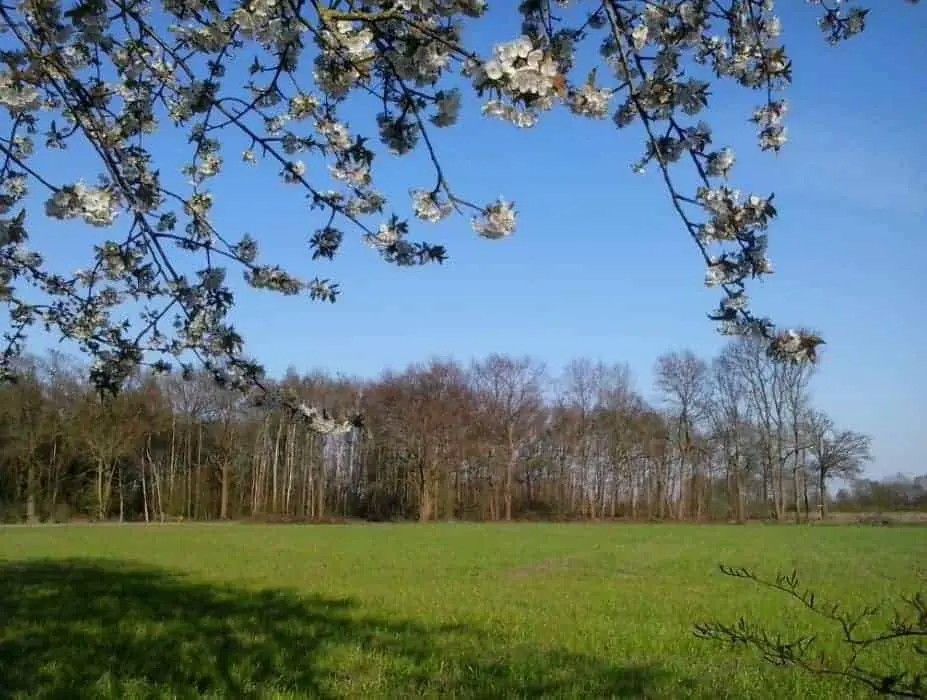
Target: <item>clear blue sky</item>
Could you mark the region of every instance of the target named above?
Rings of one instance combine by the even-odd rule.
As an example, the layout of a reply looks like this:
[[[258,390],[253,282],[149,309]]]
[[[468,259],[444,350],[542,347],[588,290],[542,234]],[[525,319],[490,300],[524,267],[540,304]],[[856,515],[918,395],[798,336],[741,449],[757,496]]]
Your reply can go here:
[[[218,227],[233,237],[248,230],[263,244],[264,261],[285,263],[296,274],[330,276],[342,284],[343,294],[335,306],[251,291],[241,294],[235,317],[252,353],[275,375],[290,366],[369,376],[438,354],[465,360],[494,351],[536,355],[557,369],[574,356],[630,363],[642,392],[651,395],[651,369],[658,354],[686,347],[708,357],[725,342],[704,314],[717,304],[717,291],[703,288],[704,265],[672,211],[656,171],[635,177],[629,168],[643,146],[638,127],[617,131],[611,123],[582,121],[561,112],[546,115],[534,130],[524,131],[479,117],[475,100],[466,100],[461,124],[435,138],[453,189],[472,201],[486,202],[501,194],[516,202],[520,215],[517,235],[505,241],[478,240],[465,219],[455,218],[436,227],[421,224],[413,237],[446,244],[451,259],[443,266],[399,270],[382,262],[348,230],[342,254],[333,262],[312,262],[306,241],[318,224],[299,191],[274,182],[275,165],[248,172],[235,167],[215,190]],[[780,217],[769,232],[774,275],[748,289],[756,310],[782,324],[809,325],[819,329],[828,342],[813,388],[817,404],[842,425],[874,436],[875,474],[927,472],[927,378],[921,359],[927,359],[927,285],[922,268],[927,257],[927,142],[922,121],[927,105],[927,8],[909,6],[898,0],[878,0],[865,34],[836,48],[827,45],[815,24],[815,11],[799,2],[784,2],[784,38],[795,64],[788,125],[791,142],[778,158],[758,152],[747,116],[762,95],[728,88],[717,91],[708,117],[721,143],[733,146],[739,157],[731,180],[742,189],[776,193]],[[374,165],[379,186],[408,215],[408,188],[433,183],[423,154],[398,160],[383,153]],[[98,236],[81,225],[43,224],[37,240],[66,271],[86,262],[88,241]],[[480,31],[480,43],[509,39],[515,34],[508,3],[495,2],[499,8]],[[372,133],[373,114],[349,114],[354,131]],[[83,172],[73,159],[61,172]],[[240,149],[230,148],[225,159],[235,162]]]

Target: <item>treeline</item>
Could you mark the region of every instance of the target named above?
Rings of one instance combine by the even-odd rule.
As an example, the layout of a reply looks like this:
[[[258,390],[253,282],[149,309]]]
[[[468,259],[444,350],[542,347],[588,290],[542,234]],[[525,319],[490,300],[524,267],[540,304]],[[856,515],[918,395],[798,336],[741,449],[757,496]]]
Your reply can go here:
[[[927,474],[913,478],[901,474],[881,480],[875,480],[863,478],[854,480],[849,486],[838,490],[835,497],[835,504],[841,511],[882,512],[917,511],[927,511]]]
[[[749,518],[805,519],[827,515],[829,480],[859,475],[870,454],[867,436],[839,428],[811,403],[812,368],[772,363],[759,343],[737,339],[710,361],[686,351],[667,354],[656,360],[656,401],[650,405],[638,392],[628,367],[576,359],[554,376],[536,359],[493,355],[467,365],[439,358],[369,380],[290,372],[273,386],[336,417],[360,411],[366,428],[328,435],[315,432],[289,410],[261,405],[259,394],[247,396],[220,388],[205,374],[186,379],[140,373],[120,395],[103,399],[84,382],[85,369],[58,353],[26,361],[18,383],[0,387],[0,518],[6,521],[66,520],[72,518],[142,520],[250,518],[320,520],[345,517],[378,520],[470,519],[474,520],[635,518],[745,521]]]

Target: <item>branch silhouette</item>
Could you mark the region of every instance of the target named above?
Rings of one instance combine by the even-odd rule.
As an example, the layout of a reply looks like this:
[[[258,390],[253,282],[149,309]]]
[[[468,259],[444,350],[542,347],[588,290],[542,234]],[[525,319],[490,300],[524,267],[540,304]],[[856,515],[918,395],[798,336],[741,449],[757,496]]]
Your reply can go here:
[[[841,661],[816,650],[816,635],[784,638],[781,634],[772,634],[759,625],[748,621],[742,617],[733,625],[714,621],[695,624],[694,633],[697,638],[725,642],[733,646],[747,646],[758,650],[768,662],[780,666],[796,666],[816,675],[839,676],[865,685],[877,694],[907,698],[927,698],[927,612],[927,597],[923,591],[907,596],[901,596],[902,610],[895,610],[892,619],[877,633],[865,635],[860,632],[861,625],[868,620],[875,620],[881,606],[867,606],[857,611],[843,610],[839,603],[825,604],[809,589],[802,587],[797,572],[777,574],[774,580],[764,579],[749,569],[721,564],[720,569],[724,575],[751,581],[766,588],[783,593],[800,602],[805,609],[839,627],[842,648],[847,649],[847,658]],[[881,648],[893,643],[907,644],[924,663],[892,673],[878,671],[863,659],[865,652]]]

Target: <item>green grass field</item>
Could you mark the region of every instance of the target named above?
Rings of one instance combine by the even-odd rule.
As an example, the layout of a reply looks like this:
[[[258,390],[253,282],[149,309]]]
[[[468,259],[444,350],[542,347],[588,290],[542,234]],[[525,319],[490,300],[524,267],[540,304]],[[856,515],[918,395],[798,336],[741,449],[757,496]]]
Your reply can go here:
[[[867,697],[859,687],[765,664],[756,654],[693,638],[692,623],[712,619],[733,622],[742,615],[782,632],[828,630],[782,594],[721,575],[718,562],[756,567],[761,575],[794,568],[819,595],[851,605],[889,600],[918,588],[917,566],[927,566],[927,528],[908,528],[649,525],[446,525],[270,526],[218,525],[0,528],[0,698],[230,698],[523,697],[796,698]],[[832,633],[821,638],[822,650],[834,649]],[[903,662],[886,653],[881,662]]]

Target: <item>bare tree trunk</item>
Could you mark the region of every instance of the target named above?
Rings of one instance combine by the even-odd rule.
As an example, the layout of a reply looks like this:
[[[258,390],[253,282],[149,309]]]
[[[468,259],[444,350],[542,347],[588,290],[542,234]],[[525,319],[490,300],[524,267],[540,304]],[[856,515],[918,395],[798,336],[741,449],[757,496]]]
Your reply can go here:
[[[667,487],[667,481],[668,471],[665,456],[660,462],[657,469],[657,478],[655,488],[655,496],[657,517],[662,521],[665,517],[665,507]]]
[[[57,437],[52,441],[52,452],[49,466],[50,482],[49,486],[50,494],[50,506],[53,512],[57,502],[60,480],[58,458],[58,440]]]
[[[805,513],[809,523],[811,519],[810,510],[810,504],[808,488],[809,481],[808,474],[804,473],[802,481],[803,489],[803,495],[804,507]]]
[[[147,461],[151,467],[152,474],[153,494],[152,492],[153,501],[157,503],[157,507],[159,516],[159,520],[163,523],[166,518],[161,480],[158,467],[152,458],[149,445],[146,452]]]
[[[105,520],[106,515],[105,511],[104,492],[104,477],[106,468],[104,460],[101,458],[97,460],[97,477],[96,484],[97,494],[98,516],[99,520],[101,521]]]
[[[230,480],[231,476],[230,462],[231,462],[230,456],[224,454],[220,469],[220,509],[219,518],[222,520],[228,520],[229,516]]]
[[[147,492],[146,479],[145,459],[144,456],[140,459],[139,466],[143,502],[144,518],[146,524],[150,522],[149,511],[148,490]],[[149,445],[150,443],[150,435],[149,437]]]
[[[710,521],[713,517],[713,506],[714,502],[713,493],[713,473],[712,462],[708,461],[706,465],[705,474],[705,484],[702,493],[702,505],[700,509],[700,517],[702,511],[706,512]]]
[[[800,473],[797,463],[793,468],[792,472],[793,486],[794,507],[795,509],[794,516],[796,524],[801,523],[800,483],[799,485]]]
[[[254,462],[252,469],[253,473],[252,480],[252,504],[251,511],[253,516],[262,512],[266,499],[264,491],[267,458],[268,418],[262,422],[256,441]]]
[[[124,489],[124,468],[120,465],[117,471],[119,495],[119,522],[122,523],[125,521],[125,512]]]
[[[504,516],[506,521],[512,521],[513,488],[514,476],[518,456],[514,433],[514,426],[510,424],[508,428],[509,457],[506,463],[505,479],[504,484]]]
[[[33,524],[38,522],[36,502],[36,479],[34,454],[30,453],[27,458],[26,465],[26,519],[28,523]]]
[[[317,520],[325,518],[326,502],[326,491],[328,486],[327,471],[325,467],[325,442],[323,441],[322,449],[320,451],[320,456],[318,466],[318,475],[315,485],[315,497],[314,516]]]
[[[776,469],[776,476],[777,480],[776,487],[776,521],[782,521],[785,517],[786,504],[785,483],[785,459],[782,453],[782,437],[780,432],[777,436]]]
[[[272,486],[271,509],[271,513],[278,513],[278,478],[280,447],[280,443],[284,426],[284,422],[282,418],[279,421],[274,443],[272,463]]]
[[[174,490],[176,463],[175,449],[176,445],[176,417],[172,415],[168,476],[168,500],[166,512],[169,516],[172,511],[175,501],[175,494]],[[162,510],[164,510],[162,502]]]
[[[743,524],[747,521],[746,509],[746,498],[744,473],[743,469],[739,465],[736,471],[737,503],[737,519],[738,523]]]
[[[285,487],[283,509],[286,514],[291,514],[293,493],[295,482],[295,467],[297,451],[296,430],[296,425],[294,421],[289,427],[287,437],[286,463],[286,470]]]
[[[192,426],[187,426],[185,433],[185,443],[186,447],[185,452],[184,479],[184,505],[183,514],[186,519],[192,517],[192,506],[193,490],[192,486],[193,452]]]
[[[191,511],[191,517],[195,519],[199,519],[202,506],[202,479],[204,462],[203,457],[203,425],[199,422],[197,436],[197,461],[194,474],[193,495],[193,503]]]
[[[430,469],[424,464],[424,459],[420,459],[418,467],[419,479],[419,518],[420,522],[426,522],[431,519],[433,506],[432,501]]]
[[[828,516],[827,507],[826,480],[826,472],[822,469],[818,469],[819,510],[820,518],[823,522]]]

